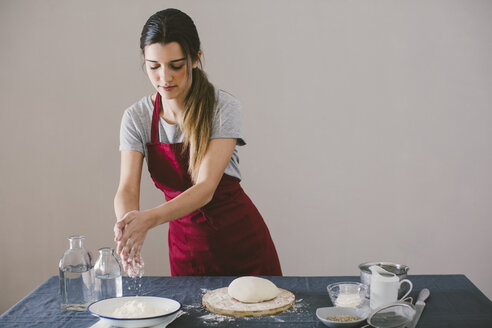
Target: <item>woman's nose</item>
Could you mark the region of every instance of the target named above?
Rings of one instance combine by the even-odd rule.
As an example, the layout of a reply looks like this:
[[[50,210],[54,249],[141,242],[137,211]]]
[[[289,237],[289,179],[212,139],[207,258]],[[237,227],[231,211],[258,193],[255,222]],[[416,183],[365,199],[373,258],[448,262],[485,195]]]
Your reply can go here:
[[[171,82],[173,80],[173,76],[171,71],[169,68],[163,67],[162,68],[160,71],[160,77],[161,81],[167,82]]]

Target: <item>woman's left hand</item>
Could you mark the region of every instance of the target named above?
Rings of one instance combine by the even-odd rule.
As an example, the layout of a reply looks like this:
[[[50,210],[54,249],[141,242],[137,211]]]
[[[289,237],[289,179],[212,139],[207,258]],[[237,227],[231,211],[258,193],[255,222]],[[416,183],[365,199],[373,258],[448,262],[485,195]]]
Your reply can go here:
[[[134,210],[127,213],[116,223],[114,228],[115,234],[115,240],[117,243],[117,252],[123,261],[130,262],[136,258],[140,258],[140,254],[147,232],[152,226],[152,219],[147,212]]]

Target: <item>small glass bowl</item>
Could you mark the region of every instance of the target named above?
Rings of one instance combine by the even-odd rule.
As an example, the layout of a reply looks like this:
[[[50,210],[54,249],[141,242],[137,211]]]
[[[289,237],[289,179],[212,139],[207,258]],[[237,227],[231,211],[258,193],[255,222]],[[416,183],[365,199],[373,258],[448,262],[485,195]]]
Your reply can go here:
[[[334,283],[327,286],[328,293],[331,300],[334,306],[341,307],[356,307],[363,306],[365,303],[368,290],[368,286],[361,283],[355,282],[337,282],[339,283]]]

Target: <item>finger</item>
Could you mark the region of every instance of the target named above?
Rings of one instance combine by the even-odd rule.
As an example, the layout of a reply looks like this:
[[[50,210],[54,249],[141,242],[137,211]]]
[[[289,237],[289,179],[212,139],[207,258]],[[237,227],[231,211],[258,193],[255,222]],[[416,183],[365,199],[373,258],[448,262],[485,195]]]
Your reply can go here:
[[[114,230],[114,241],[116,241],[116,242],[120,239],[123,232],[123,229],[118,228],[116,224],[115,223]]]
[[[122,258],[122,252],[124,245],[121,241],[118,241],[116,249],[117,254],[121,257],[119,258]]]
[[[130,259],[135,260],[135,262],[137,262],[140,252],[140,246],[139,248],[138,244],[134,244],[130,249],[131,249],[129,256]]]
[[[128,238],[128,239],[125,246],[126,247],[127,255],[129,259],[132,259],[131,252],[133,248],[134,244],[133,240],[130,238]]]
[[[138,265],[142,265],[143,262],[141,258],[141,253],[142,245],[138,245],[136,246],[135,255],[135,261]]]
[[[131,251],[130,247],[127,246],[129,245],[125,245],[124,247],[123,245],[123,250],[121,252],[122,257],[123,255],[123,260],[126,261],[130,261],[130,249]]]
[[[122,261],[124,272],[128,272],[129,266],[127,262],[126,261]]]
[[[127,224],[126,218],[125,220],[120,221],[115,224],[115,228],[119,230],[125,229],[124,228]]]
[[[123,261],[126,261],[127,257],[127,250],[128,246],[127,246],[125,241],[123,240],[121,241],[119,241],[117,245],[117,252],[120,257]]]
[[[121,237],[117,240],[120,246],[120,250],[119,253],[123,253],[124,255],[124,248],[129,246],[128,243],[129,240],[132,233],[133,232],[129,230],[131,229],[126,228],[122,233]],[[129,250],[128,248],[127,253]]]
[[[120,229],[118,229],[118,232],[116,236],[116,241],[121,241],[121,240],[123,237],[123,235],[128,226],[126,226]]]
[[[114,229],[115,231],[115,235],[114,240],[117,242],[121,241],[122,236],[123,238],[123,232],[124,234],[125,227],[123,228],[119,228],[115,225]]]
[[[130,248],[129,255],[129,259],[133,260],[132,261],[134,260],[136,248],[135,247],[131,247],[133,248]]]
[[[115,225],[118,229],[123,229],[132,219],[133,214],[131,214],[135,211],[131,211],[127,213],[124,216],[117,220],[117,221]]]
[[[126,272],[130,278],[131,278],[135,277],[137,272],[137,268],[134,261],[129,259],[126,263],[127,263],[127,268]]]

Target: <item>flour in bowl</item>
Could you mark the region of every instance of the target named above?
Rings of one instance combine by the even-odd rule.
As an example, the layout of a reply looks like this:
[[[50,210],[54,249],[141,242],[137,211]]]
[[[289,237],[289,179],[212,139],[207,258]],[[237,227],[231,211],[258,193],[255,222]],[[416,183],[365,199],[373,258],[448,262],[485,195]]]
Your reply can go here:
[[[347,294],[343,293],[345,294],[339,294],[335,302],[335,305],[341,307],[356,307],[360,305],[363,300],[360,296],[359,294]]]
[[[130,300],[132,301],[127,301],[122,305],[113,311],[112,316],[116,318],[124,318],[128,319],[133,318],[152,317],[161,315],[165,314],[162,309],[156,306],[149,303],[144,302],[135,300]]]

